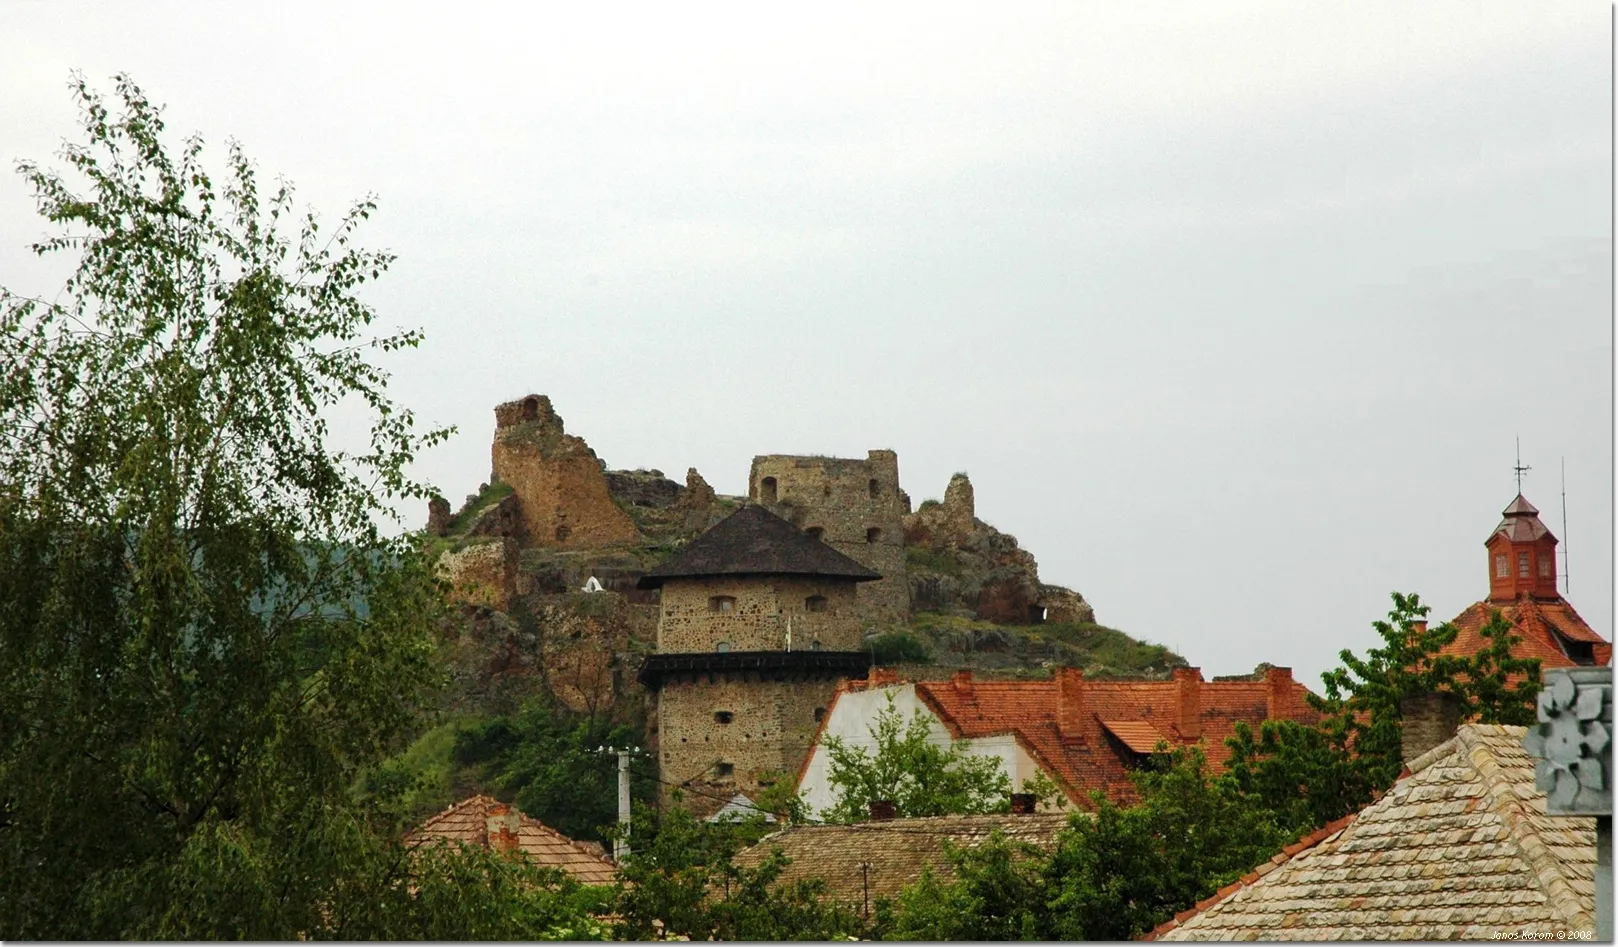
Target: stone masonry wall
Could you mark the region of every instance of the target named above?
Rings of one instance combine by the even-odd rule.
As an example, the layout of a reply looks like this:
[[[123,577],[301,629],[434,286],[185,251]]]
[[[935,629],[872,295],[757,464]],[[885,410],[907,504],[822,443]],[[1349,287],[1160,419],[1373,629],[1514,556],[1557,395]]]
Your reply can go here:
[[[713,652],[721,641],[728,643],[730,651],[786,650],[786,633],[790,617],[793,650],[812,650],[816,640],[827,651],[856,651],[862,648],[862,632],[854,582],[806,577],[771,576],[765,577],[718,577],[670,580],[663,586],[658,634],[659,652]],[[735,599],[731,612],[714,611],[713,598],[722,596]],[[807,600],[814,595],[826,598],[825,611],[808,611]]]
[[[554,411],[547,396],[534,395],[495,407],[497,426],[491,451],[494,476],[511,487],[521,506],[527,546],[570,548],[591,548],[636,541],[640,538],[634,522],[612,499],[601,463],[583,439],[565,433],[562,419]]]
[[[749,479],[749,498],[806,531],[819,530],[822,541],[882,575],[884,579],[860,584],[857,595],[862,622],[902,621],[909,615],[909,583],[905,571],[904,528],[905,498],[899,487],[897,454],[890,450],[871,450],[865,460],[839,458],[774,455],[755,456]]]
[[[657,740],[664,801],[666,805],[675,783],[688,788],[684,803],[701,817],[711,813],[739,791],[756,800],[764,785],[761,779],[774,775],[792,781],[806,758],[819,724],[815,711],[824,713],[840,679],[796,674],[790,679],[766,679],[755,673],[720,673],[667,681],[659,693]],[[729,763],[732,772],[721,774],[719,763]],[[729,714],[728,723],[722,722],[719,714]]]

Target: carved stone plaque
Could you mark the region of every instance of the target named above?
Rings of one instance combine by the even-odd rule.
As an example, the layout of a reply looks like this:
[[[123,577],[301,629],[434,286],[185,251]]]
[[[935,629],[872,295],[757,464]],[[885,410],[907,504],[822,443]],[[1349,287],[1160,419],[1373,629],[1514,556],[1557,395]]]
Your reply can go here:
[[[1545,670],[1544,687],[1538,698],[1538,723],[1530,727],[1522,745],[1536,759],[1536,786],[1546,793],[1548,814],[1612,815],[1612,769],[1613,677],[1611,668],[1578,667]]]

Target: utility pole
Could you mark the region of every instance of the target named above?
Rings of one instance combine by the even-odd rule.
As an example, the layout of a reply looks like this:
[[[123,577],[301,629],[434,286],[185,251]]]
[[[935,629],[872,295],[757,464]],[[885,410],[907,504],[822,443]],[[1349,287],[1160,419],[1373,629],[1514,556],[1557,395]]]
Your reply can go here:
[[[618,761],[618,822],[621,829],[620,836],[614,840],[614,861],[621,865],[623,861],[630,853],[628,838],[631,820],[630,777],[629,761],[631,755],[640,753],[639,747],[623,748],[600,746],[597,751],[603,754],[616,754]]]

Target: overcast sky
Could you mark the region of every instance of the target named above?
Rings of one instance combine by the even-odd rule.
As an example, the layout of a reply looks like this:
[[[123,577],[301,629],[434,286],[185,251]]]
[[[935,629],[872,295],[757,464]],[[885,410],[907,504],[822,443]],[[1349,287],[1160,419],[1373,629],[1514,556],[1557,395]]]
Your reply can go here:
[[[1612,10],[1606,3],[1371,3],[623,5],[10,3],[0,7],[0,159],[45,158],[77,130],[65,82],[76,68],[110,92],[112,73],[127,70],[167,111],[171,131],[238,138],[266,176],[281,172],[329,216],[368,191],[382,204],[361,237],[400,259],[369,295],[390,325],[423,327],[424,346],[389,363],[399,400],[461,433],[417,470],[456,502],[488,477],[494,404],[539,391],[612,467],[698,468],[719,492],[742,494],[754,454],[899,452],[902,484],[918,504],[967,470],[981,516],[1038,556],[1042,579],[1080,590],[1103,623],[1175,648],[1210,675],[1288,664],[1313,688],[1340,648],[1366,649],[1393,589],[1419,592],[1442,621],[1487,594],[1484,542],[1515,492],[1513,438],[1521,435],[1526,494],[1570,553],[1571,601],[1599,633],[1613,637]],[[23,250],[45,231],[21,178],[0,175],[0,286],[52,295],[56,273]],[[1564,537],[1558,464],[1565,458],[1568,502]]]

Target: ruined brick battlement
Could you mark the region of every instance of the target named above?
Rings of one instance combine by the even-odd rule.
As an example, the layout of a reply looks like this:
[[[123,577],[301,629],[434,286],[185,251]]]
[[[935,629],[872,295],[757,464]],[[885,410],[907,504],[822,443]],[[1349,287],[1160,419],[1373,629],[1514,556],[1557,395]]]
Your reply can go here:
[[[566,434],[562,418],[555,413],[548,396],[531,395],[496,407],[496,432],[490,451],[494,476],[511,487],[520,505],[527,545],[540,547],[591,548],[640,540],[640,534],[632,519],[613,501],[601,462],[582,438]]]
[[[857,606],[861,619],[870,622],[903,621],[909,612],[909,584],[905,573],[904,522],[907,502],[899,486],[897,453],[891,450],[870,450],[865,460],[819,456],[763,455],[754,457],[749,478],[749,498],[883,576],[883,580],[863,584],[857,591]]]

